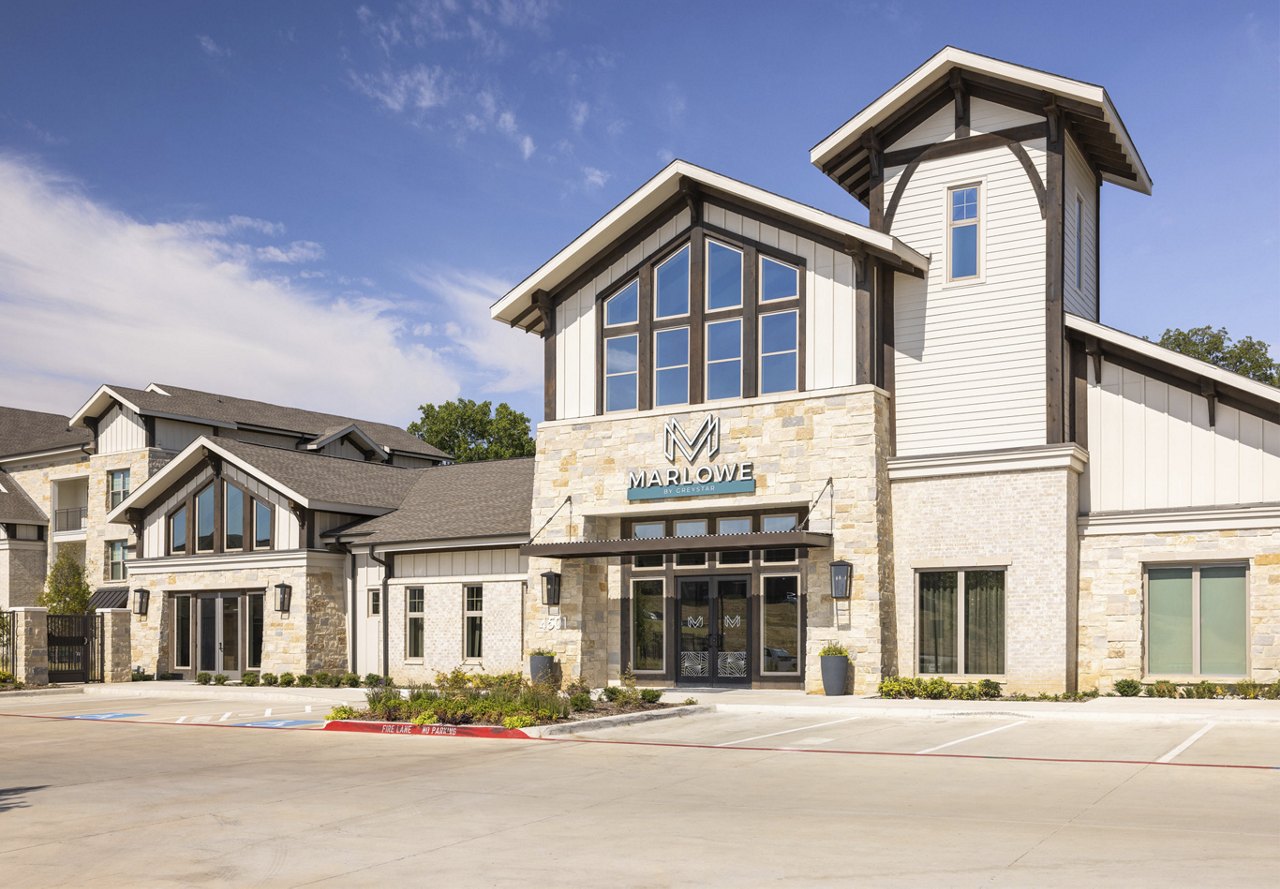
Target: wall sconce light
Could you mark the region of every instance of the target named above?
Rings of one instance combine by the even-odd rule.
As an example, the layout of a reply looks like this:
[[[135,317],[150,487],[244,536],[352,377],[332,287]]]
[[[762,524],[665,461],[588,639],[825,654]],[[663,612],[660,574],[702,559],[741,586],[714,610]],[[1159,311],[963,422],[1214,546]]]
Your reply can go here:
[[[290,610],[292,587],[286,583],[279,583],[274,586],[275,596],[275,611],[282,614],[287,614]]]
[[[559,573],[552,571],[542,572],[543,586],[542,604],[549,606],[556,606],[560,605],[561,576]]]
[[[831,589],[831,598],[836,599],[850,599],[850,583],[852,564],[844,560],[838,560],[830,563]]]
[[[133,591],[134,595],[134,606],[133,611],[135,615],[142,617],[147,616],[149,605],[149,590],[146,588],[137,588]]]

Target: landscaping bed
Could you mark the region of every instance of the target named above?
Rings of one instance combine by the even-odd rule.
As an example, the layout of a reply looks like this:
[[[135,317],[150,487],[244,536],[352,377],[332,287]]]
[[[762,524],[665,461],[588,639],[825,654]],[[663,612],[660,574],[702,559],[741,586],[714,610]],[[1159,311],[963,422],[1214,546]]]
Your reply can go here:
[[[1076,702],[1091,700],[1100,696],[1098,689],[1058,694],[1041,693],[1037,695],[1017,694],[1005,695],[999,683],[988,678],[972,683],[953,683],[940,677],[927,678],[913,677],[889,677],[882,680],[878,688],[879,697],[887,699],[905,699]],[[1280,700],[1280,681],[1268,684],[1244,680],[1233,683],[1217,683],[1206,681],[1181,685],[1163,679],[1146,685],[1134,679],[1117,680],[1109,697],[1135,697],[1139,695],[1158,698]]]
[[[661,703],[661,690],[635,688],[633,682],[607,687],[596,697],[584,683],[572,683],[563,689],[551,682],[534,683],[518,673],[474,674],[455,669],[452,673],[438,673],[433,684],[413,685],[402,688],[388,682],[368,689],[365,708],[344,705],[333,708],[326,718],[331,720],[403,723],[414,725],[490,726],[514,729],[621,714],[663,709],[673,705]]]
[[[8,671],[0,670],[0,692],[9,691],[17,691],[22,690],[26,687],[24,683],[16,679],[14,675]]]

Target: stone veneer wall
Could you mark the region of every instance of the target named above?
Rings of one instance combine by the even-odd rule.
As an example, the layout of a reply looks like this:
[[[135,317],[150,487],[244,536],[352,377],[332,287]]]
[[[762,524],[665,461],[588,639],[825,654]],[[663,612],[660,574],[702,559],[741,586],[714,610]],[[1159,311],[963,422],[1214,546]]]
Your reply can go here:
[[[46,573],[47,544],[42,541],[0,540],[0,610],[16,607],[35,606],[43,589]]]
[[[895,480],[892,485],[893,511],[893,545],[898,653],[897,671],[902,675],[917,676],[916,611],[916,574],[917,570],[1006,566],[1006,690],[1010,692],[1061,692],[1075,687],[1074,643],[1076,584],[1075,545],[1079,474],[1070,468],[1059,468]]]
[[[403,580],[395,579],[388,586],[388,602],[383,615],[388,620],[390,676],[398,682],[433,682],[437,672],[448,672],[460,667],[469,671],[486,673],[517,672],[522,669],[521,620],[524,581],[519,580],[481,581],[483,588],[483,623],[482,658],[472,661],[464,659],[464,620],[463,583]],[[406,587],[424,587],[424,658],[410,663],[406,657]]]
[[[1264,682],[1280,681],[1280,529],[1241,529],[1207,531],[1086,534],[1081,536],[1080,566],[1080,624],[1079,657],[1082,688],[1096,686],[1106,692],[1121,678],[1144,679],[1144,607],[1143,576],[1145,564],[1236,560],[1249,563],[1250,678]]]
[[[834,516],[825,496],[812,517],[811,529],[834,533],[834,550],[812,550],[805,578],[807,600],[806,688],[816,690],[821,683],[817,652],[829,640],[838,640],[850,648],[856,693],[874,691],[894,644],[885,642],[881,614],[893,604],[892,571],[887,552],[888,482],[888,397],[882,390],[861,386],[778,397],[719,403],[540,425],[531,527],[538,530],[570,494],[573,498],[573,523],[564,509],[538,537],[538,542],[618,537],[623,515],[697,514],[793,505],[802,513],[831,476],[835,483]],[[580,677],[596,685],[620,678],[620,559],[530,559],[529,590],[541,591],[541,572],[554,569],[563,575],[561,606],[551,610],[532,592],[525,609],[525,650],[544,646],[556,650],[566,680]],[[722,462],[754,461],[758,488],[754,494],[691,498],[649,504],[643,512],[626,501],[626,472],[632,468],[663,466],[663,426],[673,415],[690,431],[710,412],[720,417]],[[853,599],[836,611],[829,596],[828,561],[841,557],[853,563]]]

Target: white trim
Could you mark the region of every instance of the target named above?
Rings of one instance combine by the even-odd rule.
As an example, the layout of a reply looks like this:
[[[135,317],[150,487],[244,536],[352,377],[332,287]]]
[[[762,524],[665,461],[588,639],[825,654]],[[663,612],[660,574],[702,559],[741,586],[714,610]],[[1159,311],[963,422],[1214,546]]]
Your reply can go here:
[[[514,574],[471,574],[434,576],[418,575],[391,578],[388,583],[389,587],[404,586],[430,586],[434,584],[454,585],[459,584],[473,584],[528,581],[527,573],[516,573]],[[379,588],[375,586],[368,589],[372,590]]]
[[[946,186],[943,211],[945,228],[944,249],[944,274],[942,289],[948,289],[985,283],[986,264],[984,260],[984,251],[986,243],[985,223],[986,219],[986,208],[987,178],[983,176],[976,179],[967,179],[958,184]],[[953,254],[953,237],[956,221],[952,219],[952,195],[958,190],[977,189],[976,215],[972,220],[960,220],[961,227],[971,224],[976,228],[975,261],[975,274],[958,278],[952,276]]]
[[[293,550],[191,556],[179,554],[170,556],[128,561],[130,580],[145,575],[179,575],[190,573],[222,570],[237,571],[248,569],[266,570],[305,567],[320,562],[328,562],[339,565],[345,564],[346,555],[342,553],[332,553],[322,550],[297,549]]]
[[[893,481],[939,477],[1053,469],[1068,469],[1077,473],[1082,473],[1089,454],[1075,443],[1019,449],[890,459],[888,463],[889,479]]]
[[[30,462],[66,454],[76,454],[87,460],[89,456],[87,451],[93,449],[93,442],[88,442],[83,445],[43,451],[7,455],[0,459],[0,467],[6,464]]]
[[[1269,529],[1280,528],[1280,504],[1255,504],[1257,505],[1106,513],[1097,513],[1081,516],[1078,520],[1079,532],[1085,536],[1249,529]]]
[[[529,535],[506,535],[493,537],[458,538],[434,541],[404,541],[385,544],[374,543],[371,549],[376,554],[380,554],[428,551],[442,551],[488,549],[508,549],[521,546],[529,542]],[[357,538],[350,541],[356,545],[363,545]],[[333,535],[338,538],[347,535]]]

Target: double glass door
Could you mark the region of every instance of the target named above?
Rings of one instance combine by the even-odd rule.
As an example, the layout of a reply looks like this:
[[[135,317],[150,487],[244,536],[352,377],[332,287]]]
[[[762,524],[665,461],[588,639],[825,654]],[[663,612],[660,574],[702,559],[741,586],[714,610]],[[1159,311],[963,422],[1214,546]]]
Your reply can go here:
[[[197,595],[196,600],[196,623],[197,633],[196,658],[198,671],[226,675],[229,679],[238,680],[246,669],[257,669],[261,662],[263,627],[263,596],[228,592]]]
[[[678,579],[679,650],[678,665],[680,681],[707,684],[747,684],[750,678],[749,639],[749,579],[745,577],[693,577]]]

